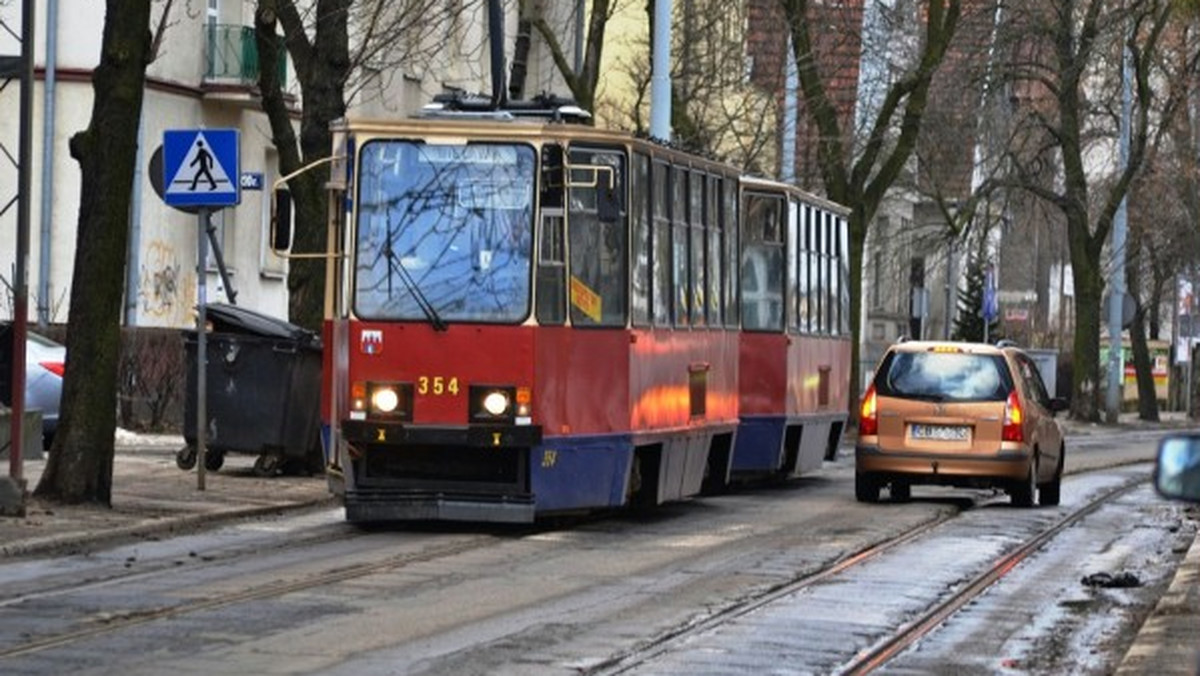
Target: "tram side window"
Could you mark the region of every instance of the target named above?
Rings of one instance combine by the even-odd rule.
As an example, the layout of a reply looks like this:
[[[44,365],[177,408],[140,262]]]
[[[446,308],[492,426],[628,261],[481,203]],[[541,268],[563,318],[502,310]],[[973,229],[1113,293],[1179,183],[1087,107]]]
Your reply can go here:
[[[740,278],[740,229],[739,224],[738,181],[734,178],[728,178],[724,181],[723,202],[722,206],[725,226],[722,234],[725,253],[725,265],[724,288],[726,327],[737,328],[740,320],[740,303],[738,282]]]
[[[652,202],[653,230],[653,255],[651,259],[652,273],[652,301],[653,323],[657,326],[671,326],[672,278],[672,267],[669,210],[670,200],[670,175],[669,166],[664,163],[655,162],[653,166]]]
[[[539,255],[537,271],[537,290],[536,315],[539,323],[545,325],[559,325],[564,323],[566,318],[565,273],[564,219],[560,213],[555,214],[543,213],[539,245]]]
[[[783,329],[784,314],[783,310],[784,256],[782,238],[783,200],[778,196],[758,194],[747,194],[743,206],[744,214],[742,234],[744,249],[741,268],[741,295],[742,325],[745,330],[778,331]]]
[[[826,308],[828,303],[827,288],[827,274],[828,270],[826,261],[827,233],[826,223],[829,215],[827,212],[821,211],[818,216],[815,245],[814,250],[816,266],[816,273],[814,294],[815,300],[815,324],[814,329],[816,333],[823,334],[828,332]]]
[[[722,327],[723,321],[722,270],[724,260],[721,249],[721,237],[723,232],[722,213],[720,206],[722,195],[720,178],[716,176],[709,176],[706,194],[708,221],[708,287],[707,292],[709,319],[709,325],[713,327]]]
[[[799,242],[798,267],[798,328],[801,333],[811,333],[810,304],[811,286],[810,282],[811,272],[811,236],[813,225],[813,209],[811,205],[804,205],[801,210],[798,236]]]
[[[570,174],[568,227],[570,270],[569,293],[572,324],[578,326],[625,326],[627,311],[627,213],[624,196],[626,184],[624,155],[619,150],[574,148],[570,153]],[[614,222],[600,220],[598,206],[599,191],[613,190],[618,198],[620,215]]]
[[[631,215],[633,219],[633,228],[631,282],[631,300],[632,322],[635,326],[649,326],[651,319],[651,285],[650,281],[651,239],[652,222],[650,218],[649,185],[650,164],[648,156],[639,153],[634,155],[631,185]]]
[[[838,274],[835,257],[836,245],[834,224],[835,215],[827,212],[826,225],[825,253],[826,273],[826,309],[826,333],[837,334],[837,323],[839,319],[837,315],[837,302],[840,295],[838,287]]]
[[[840,263],[840,273],[842,281],[841,287],[841,296],[839,305],[841,313],[840,331],[842,335],[850,335],[851,331],[850,320],[850,271],[848,225],[845,218],[841,217],[837,219],[840,245],[838,251]]]
[[[690,307],[689,261],[688,256],[689,243],[687,217],[687,188],[689,175],[686,168],[674,167],[672,171],[673,176],[671,205],[673,274],[672,285],[674,291],[673,322],[676,327],[685,327],[689,325]]]
[[[799,259],[800,237],[797,204],[794,199],[787,199],[787,207],[786,234],[787,238],[786,255],[786,270],[787,280],[786,289],[787,325],[790,332],[794,333],[799,330],[798,292],[799,286]]]
[[[696,327],[704,327],[707,323],[706,279],[705,275],[706,237],[706,221],[704,192],[705,176],[697,171],[691,174],[689,188],[690,262],[689,268],[691,280],[691,324]]]

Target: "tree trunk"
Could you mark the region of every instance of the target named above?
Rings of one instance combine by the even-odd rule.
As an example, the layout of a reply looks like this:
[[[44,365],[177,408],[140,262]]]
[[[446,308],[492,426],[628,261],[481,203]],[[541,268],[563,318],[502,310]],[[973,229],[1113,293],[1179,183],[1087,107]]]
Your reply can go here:
[[[850,320],[851,336],[850,376],[848,393],[849,397],[848,425],[857,425],[860,410],[861,384],[864,380],[861,371],[861,339],[862,331],[861,320],[863,269],[863,259],[867,229],[863,215],[856,209],[850,214],[848,226],[850,243]]]
[[[1154,258],[1147,243],[1147,237],[1137,222],[1131,224],[1126,245],[1125,264],[1125,275],[1128,290],[1136,305],[1134,316],[1129,330],[1137,383],[1139,419],[1147,421],[1159,421],[1157,393],[1154,380],[1153,367],[1146,338],[1148,307],[1142,300],[1142,277],[1139,273],[1139,261],[1144,254],[1153,264]],[[1160,288],[1156,281],[1157,277],[1152,282],[1152,288],[1156,291]]]
[[[1155,422],[1159,421],[1158,401],[1153,372],[1153,365],[1150,355],[1146,338],[1145,311],[1139,301],[1130,330],[1131,343],[1137,382],[1139,419]]]
[[[1092,259],[1080,247],[1072,246],[1072,262],[1074,275],[1076,324],[1073,345],[1073,370],[1071,418],[1095,423],[1100,421],[1100,379],[1099,364],[1100,358],[1099,339],[1103,281],[1098,268],[1092,264]]]
[[[344,90],[350,67],[348,32],[348,10],[352,0],[317,0],[315,13],[322,18],[316,25],[313,40],[309,42],[294,0],[259,0],[256,12],[256,36],[261,62],[259,82],[263,108],[270,121],[273,141],[279,152],[281,174],[289,174],[312,162],[329,156],[332,150],[331,122],[345,116]],[[289,183],[295,207],[295,231],[293,250],[299,252],[324,252],[326,248],[326,194],[322,188],[328,172],[314,171],[291,179]],[[319,259],[293,259],[289,268],[289,318],[293,323],[315,330],[320,330],[324,309],[324,261]],[[278,40],[275,33],[277,21],[284,29],[283,43],[293,60],[303,99],[298,147],[281,81],[277,76]]]
[[[64,376],[60,422],[46,467],[34,495],[68,503],[95,503],[111,506],[120,327],[128,222],[146,67],[151,60],[150,0],[107,0],[101,59],[93,78],[94,100],[89,127],[71,138],[70,151],[81,167],[81,192],[76,254],[70,297],[70,314],[66,342],[68,357]]]

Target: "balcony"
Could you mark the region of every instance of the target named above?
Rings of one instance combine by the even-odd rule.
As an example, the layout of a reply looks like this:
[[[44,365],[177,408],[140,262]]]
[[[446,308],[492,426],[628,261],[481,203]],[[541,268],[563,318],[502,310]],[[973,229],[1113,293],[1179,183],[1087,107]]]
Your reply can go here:
[[[202,85],[207,99],[252,103],[257,97],[259,62],[254,27],[239,25],[212,24],[205,27],[206,35],[206,69]],[[280,59],[279,74],[280,80],[286,82],[287,56],[285,51]]]

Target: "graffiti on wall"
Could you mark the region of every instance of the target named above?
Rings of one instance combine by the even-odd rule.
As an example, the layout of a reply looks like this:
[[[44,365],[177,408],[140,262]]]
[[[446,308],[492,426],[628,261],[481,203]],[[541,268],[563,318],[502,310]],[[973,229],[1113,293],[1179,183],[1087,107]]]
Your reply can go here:
[[[164,240],[153,240],[143,252],[138,293],[142,314],[169,324],[182,323],[188,319],[191,300],[194,296],[194,278],[183,278],[183,269],[174,246]]]

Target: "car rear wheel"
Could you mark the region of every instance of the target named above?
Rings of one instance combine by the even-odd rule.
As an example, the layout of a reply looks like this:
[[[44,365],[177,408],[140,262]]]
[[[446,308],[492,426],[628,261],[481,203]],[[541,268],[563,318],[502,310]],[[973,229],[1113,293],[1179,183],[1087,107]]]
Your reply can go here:
[[[855,489],[856,499],[860,502],[872,503],[878,502],[881,485],[875,478],[867,474],[856,472],[855,479]]]
[[[1061,484],[1061,480],[1063,472],[1064,454],[1060,448],[1059,458],[1054,476],[1051,481],[1038,486],[1038,503],[1042,506],[1056,506],[1060,504]]]
[[[1032,507],[1034,503],[1034,498],[1036,486],[1037,462],[1036,457],[1028,470],[1028,475],[1024,481],[1014,485],[1010,492],[1011,502],[1015,507]]]

